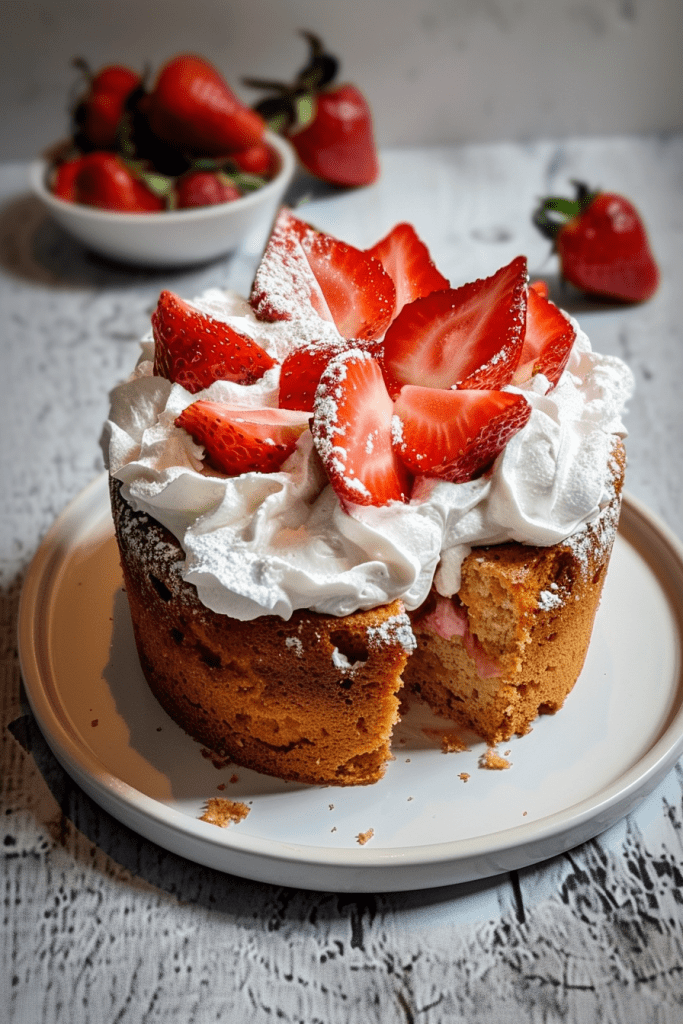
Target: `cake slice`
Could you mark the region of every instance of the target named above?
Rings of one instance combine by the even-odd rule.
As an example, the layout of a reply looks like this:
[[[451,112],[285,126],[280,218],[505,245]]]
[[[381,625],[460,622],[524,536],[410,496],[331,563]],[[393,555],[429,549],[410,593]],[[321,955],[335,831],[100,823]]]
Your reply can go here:
[[[561,543],[547,547],[529,546],[513,542],[473,549],[462,564],[462,581],[458,595],[445,599],[433,587],[427,601],[411,615],[417,646],[404,672],[405,685],[424,699],[434,712],[476,732],[491,745],[528,732],[539,714],[558,712],[576,682],[583,667],[618,524],[625,464],[624,445],[616,438],[611,468],[615,495],[596,520]]]
[[[398,716],[401,675],[414,642],[410,622],[400,601],[340,618],[299,610],[288,620],[268,614],[246,622],[213,612],[199,601],[195,587],[182,579],[184,553],[172,534],[147,514],[134,511],[121,495],[119,482],[112,480],[110,490],[115,528],[137,649],[147,683],[164,710],[191,736],[222,757],[226,757],[244,767],[292,781],[311,784],[366,785],[381,779],[390,755],[390,737]]]

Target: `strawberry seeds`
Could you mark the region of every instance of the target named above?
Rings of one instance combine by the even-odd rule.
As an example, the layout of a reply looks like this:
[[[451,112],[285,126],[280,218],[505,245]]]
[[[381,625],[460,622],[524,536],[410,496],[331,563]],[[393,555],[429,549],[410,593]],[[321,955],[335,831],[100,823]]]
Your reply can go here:
[[[304,431],[310,430],[319,459],[342,505],[379,505],[409,501],[416,479],[429,476],[457,483],[483,475],[529,418],[532,408],[517,387],[541,372],[551,388],[557,384],[569,357],[576,333],[569,319],[537,289],[529,287],[525,257],[518,257],[489,277],[453,289],[437,269],[411,226],[401,224],[369,250],[360,250],[316,230],[285,208],[279,214],[254,280],[250,301],[257,320],[286,323],[292,347],[279,365],[279,409],[237,409],[199,398],[174,421],[204,447],[207,466],[227,475],[278,472],[291,455]],[[219,379],[247,387],[278,364],[257,342],[165,291],[153,316],[154,372],[197,394]]]

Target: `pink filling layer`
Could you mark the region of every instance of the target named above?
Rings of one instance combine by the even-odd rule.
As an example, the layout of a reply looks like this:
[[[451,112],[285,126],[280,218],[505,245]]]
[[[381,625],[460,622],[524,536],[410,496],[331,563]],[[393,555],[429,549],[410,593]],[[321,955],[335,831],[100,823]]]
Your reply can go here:
[[[434,609],[421,620],[421,624],[442,638],[448,640],[455,636],[461,637],[466,651],[473,660],[478,674],[480,678],[491,678],[500,676],[502,672],[500,667],[496,661],[486,654],[480,642],[471,634],[467,613],[463,606],[455,603],[452,599],[436,594],[436,604]]]

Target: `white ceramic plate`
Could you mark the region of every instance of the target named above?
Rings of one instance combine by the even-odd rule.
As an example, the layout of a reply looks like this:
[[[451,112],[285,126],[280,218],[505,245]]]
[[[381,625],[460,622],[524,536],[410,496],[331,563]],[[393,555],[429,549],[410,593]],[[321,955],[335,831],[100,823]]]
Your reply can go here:
[[[22,594],[19,628],[20,661],[32,709],[53,752],[70,775],[108,812],[149,840],[198,863],[257,880],[317,890],[371,892],[431,887],[487,877],[551,857],[599,834],[634,808],[663,778],[683,751],[683,680],[681,662],[683,626],[683,549],[677,540],[633,499],[625,499],[619,533],[584,672],[559,715],[540,718],[530,734],[498,747],[511,763],[509,770],[491,771],[477,766],[485,747],[475,737],[468,752],[445,754],[423,729],[440,724],[418,708],[412,708],[394,734],[394,758],[383,780],[371,787],[333,788],[289,784],[234,766],[218,767],[165,714],[148,691],[137,660],[110,517],[106,476],[100,477],[75,499],[55,523],[32,563]],[[250,805],[248,818],[225,829],[199,820],[208,798],[220,795]],[[374,836],[362,846],[356,837],[372,828]]]

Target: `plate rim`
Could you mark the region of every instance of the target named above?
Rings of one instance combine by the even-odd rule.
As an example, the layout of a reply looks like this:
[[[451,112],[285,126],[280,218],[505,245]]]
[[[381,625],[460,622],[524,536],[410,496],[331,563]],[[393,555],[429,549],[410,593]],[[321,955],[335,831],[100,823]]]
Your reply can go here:
[[[485,878],[539,862],[595,836],[622,818],[653,790],[683,753],[683,698],[656,742],[618,779],[571,805],[541,818],[484,835],[421,846],[391,847],[328,848],[264,838],[233,830],[221,830],[162,802],[113,776],[79,734],[62,719],[50,699],[50,687],[58,693],[57,680],[44,678],[49,624],[44,614],[74,547],[67,540],[72,523],[87,531],[101,521],[93,516],[90,527],[83,514],[95,510],[101,519],[109,512],[106,470],[94,479],[69,502],[51,526],[30,562],[21,592],[18,620],[18,644],[21,673],[31,709],[51,750],[64,769],[101,807],[144,837],[205,866],[261,881],[328,891],[384,891],[426,888]],[[640,501],[625,491],[619,528],[622,539],[636,549],[658,580],[678,627],[678,669],[680,673],[683,630],[683,611],[672,602],[672,590],[683,589],[683,545],[672,530]],[[305,886],[301,886],[302,868],[306,874]]]

